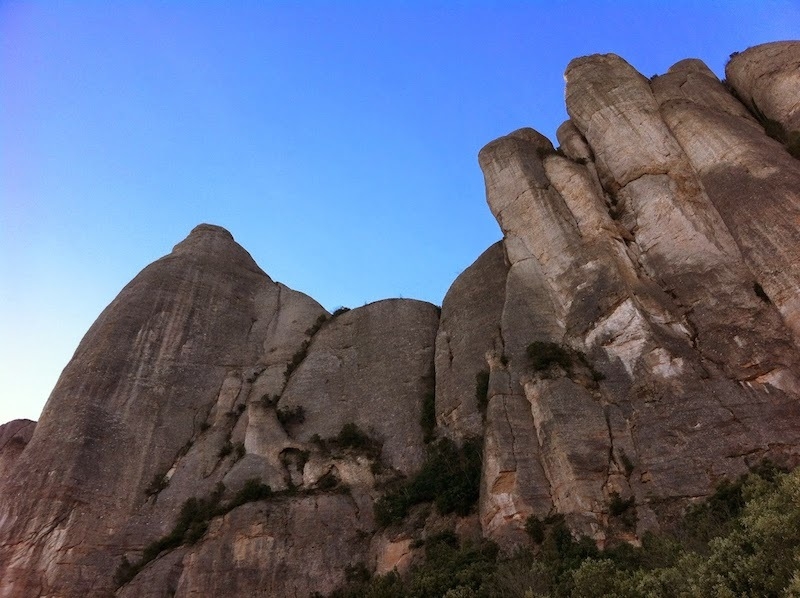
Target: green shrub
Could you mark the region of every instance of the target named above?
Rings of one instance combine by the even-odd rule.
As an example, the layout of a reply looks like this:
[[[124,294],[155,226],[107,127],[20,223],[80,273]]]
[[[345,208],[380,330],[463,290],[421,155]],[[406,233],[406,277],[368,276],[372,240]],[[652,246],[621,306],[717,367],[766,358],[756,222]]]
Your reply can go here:
[[[141,569],[141,567],[137,567],[138,563],[133,565],[126,557],[123,557],[115,572],[114,578],[114,582],[117,588],[123,586],[135,577]]]
[[[218,485],[214,493],[206,499],[191,498],[186,500],[182,506],[176,522],[170,533],[146,546],[143,551],[141,558],[135,563],[130,563],[127,558],[123,558],[115,573],[115,581],[119,587],[129,582],[134,577],[149,563],[165,551],[174,549],[183,544],[192,544],[199,540],[207,530],[210,519],[219,514],[219,502],[224,489],[224,485]]]
[[[323,313],[324,314],[320,314],[313,324],[305,331],[305,335],[313,337],[327,320],[328,318],[327,314]]]
[[[276,413],[278,421],[284,429],[286,429],[292,426],[302,424],[305,420],[305,409],[300,405],[292,407],[283,407],[278,409]]]
[[[327,491],[331,490],[335,488],[339,485],[339,480],[333,473],[329,471],[318,479],[315,485],[316,489],[323,491]]]
[[[281,395],[277,394],[272,395],[268,393],[262,396],[258,401],[261,406],[265,408],[269,408],[275,406],[278,402]]]
[[[433,440],[436,426],[436,410],[435,393],[427,393],[423,399],[421,416],[420,421],[423,430],[424,442],[428,443]]]
[[[475,393],[477,405],[480,411],[485,414],[488,404],[489,397],[488,397],[490,377],[490,372],[486,370],[481,370],[476,375],[476,388]]]
[[[620,455],[620,460],[623,466],[626,476],[630,476],[634,469],[635,465],[625,452],[624,450],[620,450],[619,457]]]
[[[417,474],[378,500],[375,505],[376,520],[379,525],[386,526],[403,520],[414,505],[427,502],[433,502],[439,513],[445,514],[454,512],[461,516],[469,514],[477,503],[481,470],[482,444],[480,438],[470,438],[459,449],[451,439],[441,439],[435,443],[429,445],[425,462]]]
[[[533,515],[531,515],[526,519],[525,530],[535,544],[540,544],[544,541],[546,528],[545,523],[539,518]]]
[[[260,479],[252,478],[246,481],[244,485],[237,493],[226,507],[226,512],[244,504],[251,502],[268,499],[273,495],[272,490],[270,486],[262,483]]]
[[[304,359],[307,355],[308,349],[310,345],[310,340],[306,339],[301,344],[297,351],[293,355],[284,372],[284,378],[287,383],[292,374]]]
[[[559,365],[567,374],[571,373],[573,363],[573,359],[570,351],[555,343],[543,341],[536,341],[527,346],[526,352],[531,365],[535,371],[543,371],[548,369],[554,365]]]
[[[634,506],[635,499],[632,495],[629,499],[622,499],[618,492],[612,492],[610,496],[609,509],[609,514],[612,516],[620,516]]]
[[[358,564],[345,567],[345,578],[347,582],[353,582],[357,583],[362,582],[367,582],[371,579],[372,575],[363,562]]]
[[[609,513],[611,517],[616,517],[625,527],[634,528],[636,523],[635,502],[635,498],[632,496],[627,499],[622,499],[617,492],[612,492],[610,496],[609,509]]]
[[[684,516],[680,529],[681,535],[695,545],[703,545],[717,537],[725,535],[731,532],[735,520],[741,512],[745,502],[742,491],[746,477],[734,481],[722,480],[718,486],[714,494],[705,501],[689,508]]]
[[[349,312],[351,309],[343,306],[338,308],[333,312],[332,317],[336,317],[345,313]]]
[[[375,442],[354,423],[346,423],[340,431],[335,440],[339,447],[344,448],[348,448],[358,450],[369,450],[374,446]]]

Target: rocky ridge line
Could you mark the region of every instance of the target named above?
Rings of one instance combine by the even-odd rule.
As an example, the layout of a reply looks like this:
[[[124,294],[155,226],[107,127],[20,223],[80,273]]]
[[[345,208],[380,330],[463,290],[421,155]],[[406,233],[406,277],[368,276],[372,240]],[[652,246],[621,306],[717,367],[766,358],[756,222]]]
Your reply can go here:
[[[719,480],[736,476],[767,458],[792,467],[800,461],[800,265],[800,161],[790,152],[800,125],[800,42],[776,42],[733,55],[722,83],[700,60],[684,60],[650,81],[615,54],[574,59],[566,69],[568,120],[558,130],[559,149],[533,129],[521,129],[488,144],[480,153],[488,203],[504,234],[450,288],[441,308],[415,300],[388,300],[332,315],[310,298],[271,280],[223,228],[201,224],[168,255],[145,268],[98,317],[61,376],[38,422],[10,422],[0,428],[0,596],[93,596],[304,595],[333,592],[353,570],[404,571],[419,557],[419,539],[447,528],[464,538],[492,538],[506,551],[530,542],[523,529],[528,518],[562,513],[574,532],[605,542],[638,539],[645,531],[661,529],[686,505],[709,494]],[[477,515],[440,514],[412,505],[404,522],[384,527],[376,522],[376,501],[419,472],[436,437],[462,441],[483,437],[483,459]],[[609,505],[627,504],[624,519]]]

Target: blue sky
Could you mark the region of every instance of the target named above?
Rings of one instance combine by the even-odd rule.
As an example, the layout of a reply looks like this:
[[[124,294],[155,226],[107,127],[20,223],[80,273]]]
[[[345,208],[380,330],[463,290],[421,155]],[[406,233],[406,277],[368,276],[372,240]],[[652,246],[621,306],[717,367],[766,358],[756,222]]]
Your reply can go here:
[[[329,309],[400,296],[440,302],[455,277],[501,235],[485,204],[483,180],[475,158],[482,145],[514,129],[530,125],[550,137],[564,119],[563,72],[570,58],[593,53],[616,52],[649,77],[685,57],[700,57],[719,75],[730,53],[761,42],[800,38],[800,5],[797,1],[723,2],[511,2],[498,9],[486,2],[19,2],[0,1],[0,411],[0,423],[19,417],[36,419],[59,374],[92,321],[139,270],[168,251],[201,221],[226,226],[271,277],[314,297]]]

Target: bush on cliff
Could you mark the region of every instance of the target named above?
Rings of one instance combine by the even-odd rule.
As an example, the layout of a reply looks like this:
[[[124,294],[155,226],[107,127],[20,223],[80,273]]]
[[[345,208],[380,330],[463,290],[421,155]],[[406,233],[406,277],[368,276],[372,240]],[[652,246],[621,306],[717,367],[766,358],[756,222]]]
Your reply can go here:
[[[482,442],[480,438],[470,438],[459,448],[451,439],[443,439],[429,445],[425,462],[419,472],[377,501],[375,508],[376,518],[379,525],[384,526],[401,521],[414,505],[426,502],[433,502],[440,514],[453,513],[464,515],[469,514],[478,501],[482,451]]]
[[[415,566],[404,579],[394,573],[352,583],[332,595],[341,598],[360,596],[374,598],[420,598],[432,596],[483,598],[591,597],[612,596],[623,598],[690,596],[771,596],[800,595],[800,468],[788,475],[767,464],[738,480],[722,483],[709,499],[691,508],[673,532],[659,535],[644,534],[640,548],[624,543],[601,552],[588,538],[574,539],[561,516],[551,517],[531,523],[529,530],[538,542],[534,552],[522,552],[509,557],[500,556],[489,544],[459,546],[453,534],[441,534],[425,541],[425,561]]]

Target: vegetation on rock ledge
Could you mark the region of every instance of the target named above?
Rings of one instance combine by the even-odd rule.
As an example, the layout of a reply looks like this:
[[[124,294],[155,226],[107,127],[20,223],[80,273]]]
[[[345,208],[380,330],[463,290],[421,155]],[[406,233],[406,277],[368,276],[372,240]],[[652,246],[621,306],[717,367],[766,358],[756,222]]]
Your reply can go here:
[[[601,552],[590,539],[574,539],[561,516],[529,520],[527,528],[535,549],[503,557],[490,542],[458,544],[454,535],[446,533],[425,540],[425,561],[413,568],[405,579],[393,573],[369,579],[354,579],[331,596],[335,598],[422,598],[443,596],[447,598],[555,598],[564,597],[587,598],[614,596],[620,598],[661,597],[777,596],[800,595],[800,468],[789,475],[767,464],[735,482],[723,482],[708,500],[689,509],[674,531],[660,535],[644,534],[641,549],[625,543]]]
[[[455,513],[459,515],[468,515],[478,501],[482,453],[482,439],[472,438],[465,441],[460,449],[452,440],[442,439],[429,445],[426,459],[420,471],[410,479],[404,481],[377,501],[375,506],[376,520],[379,526],[385,526],[402,521],[414,505],[426,502],[433,502],[440,514]]]

